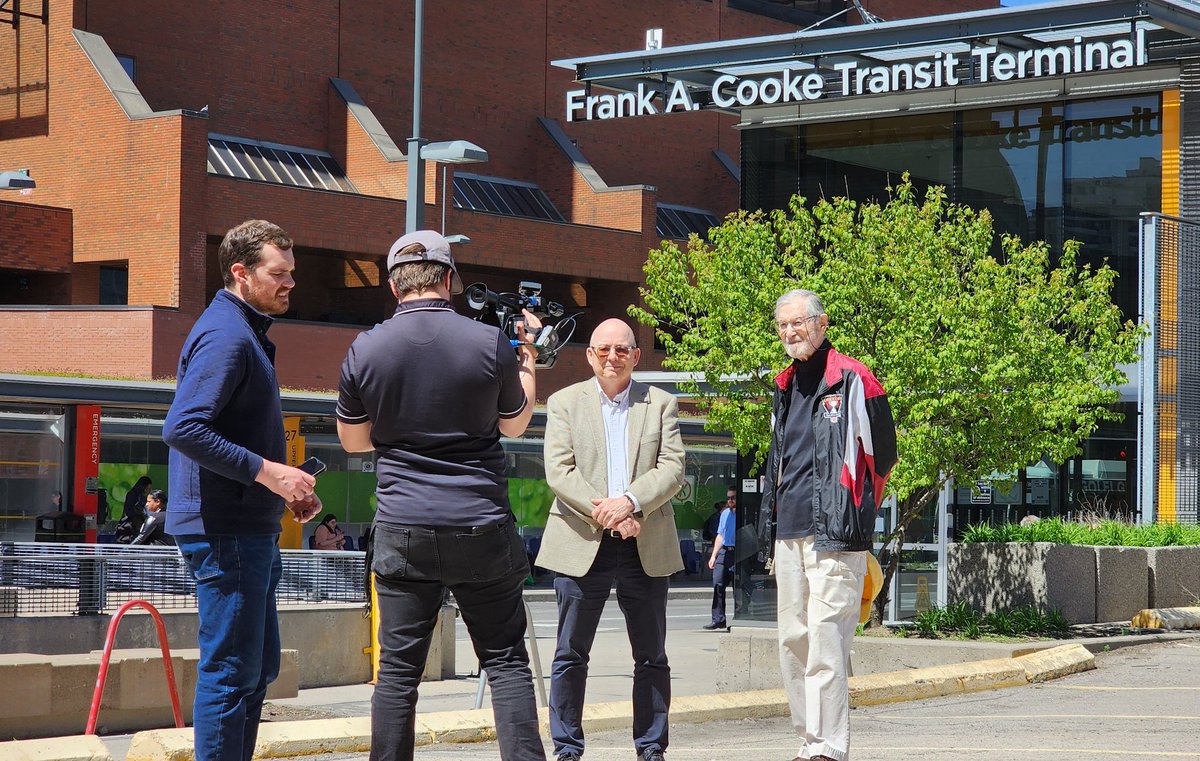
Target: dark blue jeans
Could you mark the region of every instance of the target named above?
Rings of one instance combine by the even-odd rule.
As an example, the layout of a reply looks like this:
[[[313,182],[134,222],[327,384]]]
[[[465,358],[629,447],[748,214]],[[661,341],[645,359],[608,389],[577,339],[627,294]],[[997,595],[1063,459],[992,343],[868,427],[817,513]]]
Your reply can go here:
[[[624,615],[634,661],[633,686],[633,738],[638,754],[648,749],[666,750],[668,743],[668,716],[670,704],[670,670],[665,649],[667,597],[670,577],[650,577],[643,571],[635,540],[622,540],[605,533],[591,569],[584,577],[559,576],[554,580],[559,616],[557,647],[553,663],[549,718],[555,754],[571,752],[582,755],[584,748],[582,717],[590,651],[604,606],[615,580],[619,606]]]
[[[278,674],[280,663],[280,639],[275,592],[282,573],[277,535],[182,535],[175,538],[195,580],[199,610],[199,659],[193,718],[196,761],[249,761],[252,757],[267,686]]]
[[[376,523],[373,541],[373,564],[380,620],[380,668],[372,702],[371,761],[411,761],[413,757],[417,696],[435,623],[445,589],[452,591],[491,689],[498,744],[503,761],[544,761],[528,654],[524,641],[527,623],[521,592],[529,569],[523,544],[511,519],[502,523],[478,527],[423,527]]]
[[[733,582],[734,574],[734,556],[733,547],[723,546],[718,550],[713,569],[713,578],[714,592],[712,606],[712,623],[721,626],[727,626],[725,586]]]

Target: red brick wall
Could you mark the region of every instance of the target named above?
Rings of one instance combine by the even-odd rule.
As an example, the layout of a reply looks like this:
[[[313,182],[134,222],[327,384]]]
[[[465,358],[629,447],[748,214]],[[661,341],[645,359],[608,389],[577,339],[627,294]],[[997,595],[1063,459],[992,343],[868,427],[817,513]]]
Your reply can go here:
[[[72,216],[70,210],[0,200],[0,241],[4,242],[0,248],[0,268],[56,273],[69,273],[71,265],[72,237]]]
[[[140,379],[150,379],[154,337],[152,327],[155,311],[148,309],[98,308],[94,311],[58,310],[49,307],[44,310],[0,310],[0,346],[4,347],[3,368],[4,372],[57,372]],[[30,340],[40,336],[43,340]]]
[[[29,199],[36,203],[70,209],[73,215],[73,257],[76,262],[128,262],[130,303],[177,305],[181,302],[178,269],[181,253],[181,149],[184,117],[175,116],[129,121],[70,32],[72,19],[68,5],[58,4],[51,13],[49,67],[50,107],[48,135],[0,141],[0,166],[30,166],[39,185]],[[96,292],[76,286],[75,294]]]

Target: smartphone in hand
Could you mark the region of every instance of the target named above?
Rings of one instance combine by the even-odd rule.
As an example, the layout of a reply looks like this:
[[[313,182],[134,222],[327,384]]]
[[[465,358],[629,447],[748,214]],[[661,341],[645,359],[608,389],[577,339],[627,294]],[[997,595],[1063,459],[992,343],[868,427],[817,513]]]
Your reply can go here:
[[[327,467],[318,457],[310,457],[297,467],[310,475],[316,476],[325,471]]]

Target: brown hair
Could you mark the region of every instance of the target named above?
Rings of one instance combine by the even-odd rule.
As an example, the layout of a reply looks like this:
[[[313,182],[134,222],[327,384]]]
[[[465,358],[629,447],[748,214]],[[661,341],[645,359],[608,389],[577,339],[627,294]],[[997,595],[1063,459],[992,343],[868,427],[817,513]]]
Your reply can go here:
[[[418,293],[435,287],[443,282],[450,268],[446,265],[439,262],[425,261],[416,261],[399,264],[390,271],[389,277],[394,284],[401,297],[411,293]],[[396,252],[396,256],[425,252],[425,246],[420,243],[414,243]]]
[[[241,263],[248,269],[252,270],[260,263],[263,246],[271,243],[283,251],[293,248],[293,240],[282,228],[265,220],[248,220],[230,229],[223,238],[218,251],[218,260],[224,286],[231,286],[234,282],[231,270],[232,264]]]

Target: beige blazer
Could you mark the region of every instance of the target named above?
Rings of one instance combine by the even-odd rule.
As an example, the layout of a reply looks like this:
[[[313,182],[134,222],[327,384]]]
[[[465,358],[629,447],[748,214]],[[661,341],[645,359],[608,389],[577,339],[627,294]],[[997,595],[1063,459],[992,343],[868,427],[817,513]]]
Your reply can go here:
[[[600,544],[602,527],[592,519],[592,498],[606,498],[608,474],[606,432],[603,423],[597,381],[593,377],[554,393],[548,400],[544,455],[547,481],[556,497],[551,506],[536,565],[574,577],[584,576],[591,568]],[[643,512],[641,532],[635,540],[644,571],[650,576],[663,577],[683,569],[671,499],[683,484],[685,452],[678,424],[678,406],[674,397],[663,391],[635,381],[631,387],[627,434],[628,491],[635,496]]]

